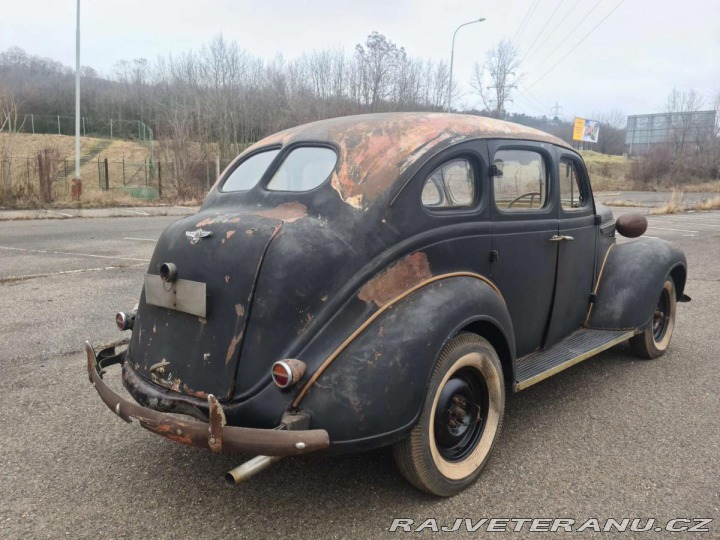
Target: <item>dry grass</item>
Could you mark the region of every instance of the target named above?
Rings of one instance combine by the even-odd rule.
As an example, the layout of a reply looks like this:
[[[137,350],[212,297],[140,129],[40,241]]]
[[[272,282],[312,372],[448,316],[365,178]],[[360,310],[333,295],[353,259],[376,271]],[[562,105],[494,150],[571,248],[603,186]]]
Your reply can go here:
[[[24,159],[29,157],[33,160],[39,149],[49,147],[57,148],[61,159],[74,160],[74,137],[65,135],[33,134],[18,133],[11,135],[4,133],[0,133],[0,146],[4,138],[13,137],[12,150],[13,159]],[[149,156],[149,147],[147,143],[123,140],[112,140],[107,148],[96,157],[102,160],[106,158],[111,161],[124,159],[130,162],[142,162]],[[93,147],[108,140],[89,137],[81,137],[81,156],[89,153]]]
[[[623,207],[644,207],[643,204],[631,201],[623,200],[610,200],[601,203],[606,206]]]
[[[593,188],[595,191],[629,190],[628,183],[625,177],[629,166],[629,161],[621,156],[603,154],[593,151],[580,151],[581,154],[588,170]]]
[[[650,214],[658,215],[665,214],[672,214],[690,211],[699,211],[720,210],[720,196],[704,199],[698,202],[691,204],[684,204],[685,192],[674,190],[670,198],[663,206],[650,210]]]
[[[685,192],[676,190],[673,190],[670,197],[663,206],[649,210],[649,213],[654,215],[673,214],[682,212],[685,209],[683,204],[685,197]]]
[[[689,209],[694,210],[720,210],[720,196],[714,198],[706,199],[694,205]]]

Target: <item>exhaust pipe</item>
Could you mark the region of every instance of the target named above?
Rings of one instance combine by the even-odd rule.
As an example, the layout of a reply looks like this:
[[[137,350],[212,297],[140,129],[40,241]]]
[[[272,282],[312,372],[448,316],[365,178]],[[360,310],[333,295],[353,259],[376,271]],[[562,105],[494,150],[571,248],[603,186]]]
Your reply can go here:
[[[267,456],[261,455],[253,458],[226,473],[225,478],[226,481],[231,484],[239,484],[245,482],[255,475],[261,472],[282,458],[278,456]]]

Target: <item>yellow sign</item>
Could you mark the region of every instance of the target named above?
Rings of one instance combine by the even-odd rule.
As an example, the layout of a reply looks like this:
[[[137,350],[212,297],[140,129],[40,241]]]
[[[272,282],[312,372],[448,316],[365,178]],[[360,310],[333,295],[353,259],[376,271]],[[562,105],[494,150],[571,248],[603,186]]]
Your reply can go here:
[[[597,143],[598,141],[600,124],[598,121],[575,117],[573,131],[573,140]]]

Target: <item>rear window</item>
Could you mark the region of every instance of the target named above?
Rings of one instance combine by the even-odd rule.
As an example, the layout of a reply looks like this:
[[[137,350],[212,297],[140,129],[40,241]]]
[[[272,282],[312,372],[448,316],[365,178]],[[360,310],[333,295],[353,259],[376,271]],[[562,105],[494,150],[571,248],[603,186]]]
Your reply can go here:
[[[253,155],[245,160],[237,167],[232,172],[223,185],[222,191],[227,192],[242,191],[249,190],[257,184],[265,172],[280,150],[276,149],[262,152]]]
[[[267,189],[278,191],[307,191],[315,188],[322,184],[330,175],[334,169],[337,161],[337,155],[332,149],[323,147],[300,147],[291,151],[284,160],[267,185]]]

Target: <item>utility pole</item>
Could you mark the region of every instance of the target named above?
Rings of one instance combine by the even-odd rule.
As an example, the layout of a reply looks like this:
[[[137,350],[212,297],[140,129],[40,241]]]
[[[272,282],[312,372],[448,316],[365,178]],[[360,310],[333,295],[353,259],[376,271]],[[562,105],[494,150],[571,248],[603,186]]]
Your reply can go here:
[[[82,187],[82,182],[80,174],[80,81],[80,0],[77,0],[76,27],[76,60],[75,117],[75,175],[72,182],[72,198],[79,201],[81,197]]]
[[[559,116],[560,112],[564,109],[560,106],[559,105],[557,101],[556,102],[555,106],[551,107],[551,110],[553,115],[553,119],[557,121],[558,119],[559,121]]]

